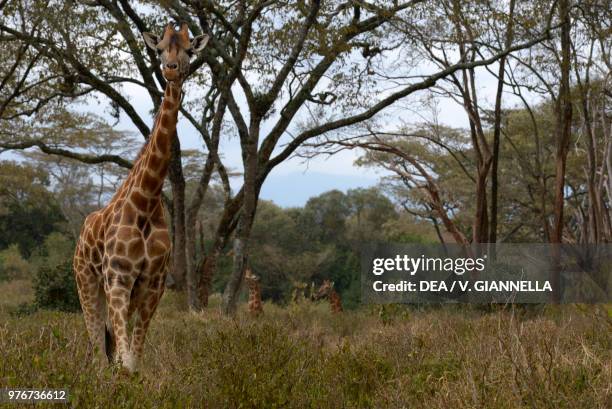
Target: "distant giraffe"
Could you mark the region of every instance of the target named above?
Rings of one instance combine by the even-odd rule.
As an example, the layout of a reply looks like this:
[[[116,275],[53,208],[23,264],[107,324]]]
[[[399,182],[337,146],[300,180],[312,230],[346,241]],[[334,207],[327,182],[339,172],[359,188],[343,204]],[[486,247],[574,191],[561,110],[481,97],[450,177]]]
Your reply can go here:
[[[110,361],[117,358],[128,372],[134,372],[142,354],[146,332],[164,290],[171,248],[171,243],[165,219],[161,194],[171,155],[171,148],[175,135],[183,82],[188,73],[190,56],[204,48],[208,40],[208,35],[199,36],[190,41],[186,24],[182,24],[179,31],[170,23],[161,38],[153,34],[144,33],[145,44],[159,53],[162,65],[162,73],[167,82],[163,99],[150,137],[135,162],[127,178],[106,207],[92,213],[86,218],[75,250],[74,263],[75,277],[85,321],[91,343],[101,354],[105,353]],[[128,332],[128,320],[136,312],[130,344]]]
[[[331,311],[334,313],[338,313],[343,311],[341,300],[339,294],[335,291],[334,286],[334,282],[329,280],[325,280],[321,286],[315,296],[316,300],[327,297],[330,303]]]
[[[261,291],[259,283],[260,279],[259,277],[253,274],[250,268],[246,268],[245,279],[248,286],[249,293],[248,306],[249,313],[255,316],[257,316],[264,312],[263,311],[261,297]]]

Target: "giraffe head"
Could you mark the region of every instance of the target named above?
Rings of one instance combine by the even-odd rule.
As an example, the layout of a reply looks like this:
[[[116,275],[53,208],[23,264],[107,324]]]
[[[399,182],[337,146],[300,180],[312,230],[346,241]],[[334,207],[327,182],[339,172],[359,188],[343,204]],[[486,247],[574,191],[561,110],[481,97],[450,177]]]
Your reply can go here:
[[[190,61],[190,57],[204,49],[209,39],[208,35],[201,35],[189,40],[189,35],[186,23],[182,23],[178,31],[173,24],[168,24],[165,29],[161,37],[151,33],[142,33],[147,46],[158,53],[161,61],[162,71],[164,78],[168,81],[175,81],[182,82],[188,74]]]
[[[258,276],[254,275],[251,269],[249,268],[247,268],[245,272],[245,280],[248,282],[257,282],[261,279]]]
[[[328,296],[332,290],[334,286],[334,282],[331,281],[326,279],[321,286],[317,292],[314,297],[316,301],[317,300],[324,298]]]

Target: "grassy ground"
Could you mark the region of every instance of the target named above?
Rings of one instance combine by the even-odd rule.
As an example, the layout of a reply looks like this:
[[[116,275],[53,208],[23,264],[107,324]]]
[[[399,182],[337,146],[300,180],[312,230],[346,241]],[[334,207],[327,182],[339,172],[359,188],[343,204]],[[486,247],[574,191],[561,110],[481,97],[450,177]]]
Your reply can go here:
[[[179,311],[176,294],[166,293],[149,333],[142,372],[131,379],[110,368],[99,370],[92,362],[81,315],[43,311],[22,317],[11,314],[17,305],[30,299],[31,292],[28,281],[0,282],[0,387],[68,388],[72,408],[184,408],[520,408],[612,408],[612,321],[603,308],[570,306],[533,310],[484,312],[465,306],[418,310],[397,307],[388,309],[383,316],[374,308],[332,316],[327,306],[307,303],[283,308],[266,304],[264,316],[254,320],[241,311],[235,320],[223,318],[215,306],[200,315]]]

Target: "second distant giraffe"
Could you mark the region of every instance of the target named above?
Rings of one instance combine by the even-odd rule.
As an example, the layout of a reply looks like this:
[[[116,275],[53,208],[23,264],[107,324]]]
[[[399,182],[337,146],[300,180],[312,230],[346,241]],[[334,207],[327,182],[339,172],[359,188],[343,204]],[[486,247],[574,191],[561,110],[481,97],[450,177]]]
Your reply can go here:
[[[248,306],[249,313],[255,316],[257,316],[263,313],[263,310],[261,298],[261,289],[259,283],[260,278],[258,276],[254,275],[250,268],[246,268],[245,279],[248,286],[249,293]]]
[[[339,294],[335,291],[334,286],[334,282],[329,280],[325,280],[321,286],[315,296],[315,299],[319,299],[327,297],[330,303],[331,311],[334,313],[339,313],[343,311],[342,303]]]

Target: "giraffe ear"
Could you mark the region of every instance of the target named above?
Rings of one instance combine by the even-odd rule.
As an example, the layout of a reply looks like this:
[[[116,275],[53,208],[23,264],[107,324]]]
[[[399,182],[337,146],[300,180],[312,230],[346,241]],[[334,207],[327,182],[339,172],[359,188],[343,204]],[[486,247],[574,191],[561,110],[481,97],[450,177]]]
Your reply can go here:
[[[201,52],[206,46],[209,40],[209,36],[205,34],[198,36],[191,40],[191,47],[190,51],[197,53]]]
[[[157,51],[157,45],[160,41],[158,36],[152,33],[147,32],[143,32],[143,37],[147,46],[151,49],[155,51]]]

